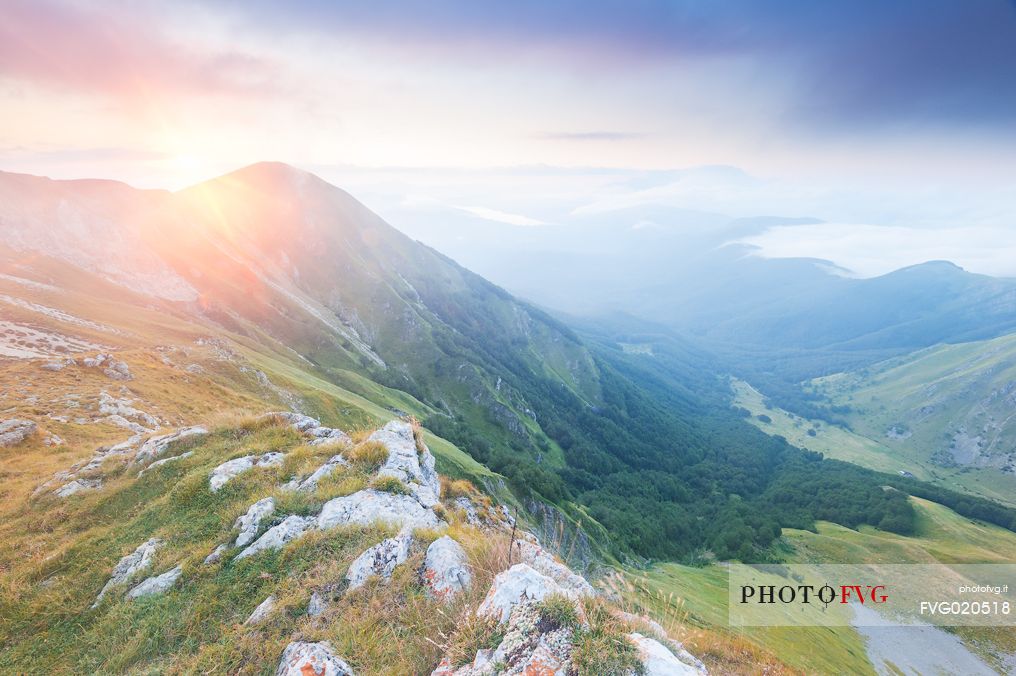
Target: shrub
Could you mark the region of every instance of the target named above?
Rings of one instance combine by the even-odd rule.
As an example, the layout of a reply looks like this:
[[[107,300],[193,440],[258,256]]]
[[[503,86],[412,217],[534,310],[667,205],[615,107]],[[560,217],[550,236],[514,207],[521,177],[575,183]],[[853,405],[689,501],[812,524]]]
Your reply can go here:
[[[410,491],[401,480],[392,476],[378,476],[371,482],[370,487],[375,490],[379,491],[405,495],[409,495]]]
[[[374,441],[367,441],[351,449],[346,454],[348,460],[354,464],[358,465],[367,471],[375,471],[381,467],[387,460],[389,456],[389,451],[382,443]]]

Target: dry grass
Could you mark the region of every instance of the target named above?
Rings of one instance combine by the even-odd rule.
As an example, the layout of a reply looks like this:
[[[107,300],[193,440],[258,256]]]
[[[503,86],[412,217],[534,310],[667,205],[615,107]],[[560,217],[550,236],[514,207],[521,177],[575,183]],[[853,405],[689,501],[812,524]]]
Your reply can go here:
[[[585,597],[582,602],[582,608],[589,626],[577,629],[573,636],[573,648],[571,656],[573,667],[579,676],[627,676],[644,673],[644,668],[640,659],[638,648],[626,637],[632,630],[631,625],[618,617],[611,606],[603,598]]]
[[[442,499],[454,499],[460,497],[471,497],[480,493],[472,483],[464,479],[452,480],[446,477],[440,477],[441,495]]]
[[[345,453],[345,457],[353,464],[368,472],[373,472],[380,468],[387,460],[389,456],[389,452],[385,445],[376,441],[367,441],[356,445],[350,449]]]
[[[395,477],[391,476],[379,476],[370,481],[369,487],[375,490],[400,495],[410,495],[409,489],[402,481]]]

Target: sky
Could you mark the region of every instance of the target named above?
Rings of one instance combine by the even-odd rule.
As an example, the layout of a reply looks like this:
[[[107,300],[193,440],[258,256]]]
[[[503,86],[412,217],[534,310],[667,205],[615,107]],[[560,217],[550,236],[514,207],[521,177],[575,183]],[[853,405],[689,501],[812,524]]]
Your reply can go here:
[[[763,256],[820,256],[868,276],[931,258],[946,258],[975,271],[1016,277],[1016,3],[1011,0],[669,1],[454,2],[446,0],[349,2],[257,0],[92,2],[80,0],[0,0],[0,169],[64,178],[104,177],[140,186],[176,189],[256,161],[279,160],[310,170],[347,189],[408,233],[421,221],[467,215],[462,227],[482,228],[484,223],[536,229],[578,223],[592,214],[624,222],[637,207],[727,215],[805,217],[822,222],[778,227],[749,238]]]

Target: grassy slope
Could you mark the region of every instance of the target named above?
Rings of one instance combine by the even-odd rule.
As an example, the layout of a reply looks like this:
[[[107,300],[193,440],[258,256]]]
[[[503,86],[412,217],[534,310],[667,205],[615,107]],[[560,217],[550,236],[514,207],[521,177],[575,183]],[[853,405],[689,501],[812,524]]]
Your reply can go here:
[[[629,598],[675,629],[674,634],[680,636],[692,650],[715,669],[738,672],[747,660],[764,660],[767,653],[804,673],[873,673],[858,633],[848,628],[801,628],[789,629],[766,627],[726,629],[727,575],[720,564],[697,568],[666,563],[645,571],[629,571]],[[909,538],[865,526],[857,531],[820,521],[815,532],[785,529],[783,543],[786,562],[808,563],[884,562],[889,563],[1009,563],[1016,560],[1016,534],[988,524],[973,522],[934,502],[911,498],[918,515],[918,535]],[[966,628],[956,632],[973,650],[992,663],[998,664],[998,653],[1016,651],[1016,632],[1011,628]],[[823,644],[823,651],[812,650],[817,642]],[[732,652],[743,641],[750,644]]]
[[[852,429],[888,449],[891,454],[925,466],[930,480],[953,489],[980,495],[1012,505],[1016,499],[1016,476],[989,465],[1010,465],[1002,456],[1016,448],[1016,406],[1004,390],[1016,381],[1016,335],[1007,335],[993,340],[933,347],[899,358],[888,360],[863,370],[817,379],[810,385],[834,404],[848,405],[853,412],[847,416]],[[968,431],[970,437],[982,436],[981,451],[985,466],[947,467],[954,437],[962,428]],[[901,423],[911,435],[906,438],[888,438],[886,430]]]
[[[791,444],[822,453],[828,457],[850,462],[882,471],[892,472],[907,471],[919,479],[960,492],[982,496],[1010,506],[1016,506],[1016,477],[1002,475],[997,470],[970,468],[946,468],[931,462],[929,446],[907,440],[890,440],[883,432],[899,417],[891,412],[875,413],[877,420],[871,423],[865,416],[871,409],[859,406],[849,417],[851,429],[846,429],[820,421],[803,418],[775,406],[766,407],[764,395],[743,381],[733,380],[732,385],[735,396],[734,405],[745,408],[753,414],[749,422],[768,433],[785,437]],[[834,395],[833,403],[855,406],[856,397]],[[758,419],[757,415],[768,415],[773,422],[766,423]],[[814,382],[836,383],[836,376]],[[835,385],[823,385],[824,391],[832,392]],[[892,395],[885,395],[884,401],[893,401]],[[946,422],[949,417],[941,416],[939,424]],[[815,437],[808,434],[809,428],[815,430]]]

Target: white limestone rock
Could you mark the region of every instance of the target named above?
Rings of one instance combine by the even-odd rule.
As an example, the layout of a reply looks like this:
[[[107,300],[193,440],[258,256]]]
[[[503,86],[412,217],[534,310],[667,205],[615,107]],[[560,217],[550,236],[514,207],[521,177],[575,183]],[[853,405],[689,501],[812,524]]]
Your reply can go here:
[[[234,528],[240,531],[233,546],[244,547],[254,541],[262,522],[273,514],[276,506],[274,498],[268,497],[253,503],[247,511],[236,520]]]
[[[363,552],[350,566],[346,574],[350,590],[355,589],[363,585],[371,576],[376,575],[388,580],[397,566],[405,562],[409,555],[412,537],[409,533],[403,533],[393,538],[387,539]]]
[[[54,495],[61,498],[65,498],[83,491],[97,490],[103,485],[100,479],[74,479],[54,491]]]
[[[296,490],[311,492],[315,490],[320,480],[330,475],[339,468],[346,467],[350,464],[343,456],[338,454],[333,456],[324,464],[304,480],[296,485]]]
[[[182,566],[177,566],[160,575],[148,578],[127,593],[127,598],[131,599],[135,599],[146,596],[159,595],[164,593],[173,587],[182,574]]]
[[[560,586],[552,579],[538,572],[526,564],[520,563],[501,573],[496,576],[485,598],[476,611],[477,616],[496,617],[500,623],[507,622],[511,615],[512,610],[517,604],[527,601],[540,601],[551,594],[564,594],[572,598],[577,598],[577,594]]]
[[[392,476],[403,482],[423,506],[429,508],[438,503],[440,494],[440,483],[435,468],[435,458],[425,446],[421,453],[417,448],[411,424],[399,420],[393,420],[372,434],[367,440],[382,443],[389,451],[388,459],[378,472],[378,476]]]
[[[190,437],[208,435],[207,429],[201,426],[191,426],[174,431],[174,432],[149,438],[142,444],[134,458],[133,463],[146,463],[156,459],[163,455],[170,445],[180,440]]]
[[[258,605],[244,623],[246,625],[257,625],[263,623],[274,610],[276,603],[276,597],[270,594],[263,602]]]
[[[557,561],[554,556],[535,543],[524,540],[519,540],[518,545],[522,561],[538,572],[551,578],[561,587],[581,596],[592,596],[596,594],[594,588],[581,576],[575,573],[565,565]]]
[[[296,515],[290,515],[280,523],[267,531],[252,544],[238,554],[235,560],[240,560],[264,551],[279,549],[289,542],[297,538],[307,531],[314,528],[317,521],[314,517],[303,517]]]
[[[472,581],[471,570],[464,550],[458,542],[446,535],[432,542],[427,550],[421,576],[430,596],[446,601],[459,593],[470,588]]]
[[[22,443],[35,433],[38,429],[36,423],[25,419],[12,418],[7,420],[0,421],[0,447],[9,447]]]
[[[123,557],[114,568],[110,578],[99,593],[91,608],[97,607],[106,594],[111,588],[128,582],[135,574],[148,568],[151,564],[155,554],[164,542],[158,538],[151,538],[138,546],[134,552]]]
[[[658,641],[636,632],[628,636],[638,649],[645,671],[645,676],[702,676],[707,673],[703,665],[700,669],[701,662],[694,666],[679,659],[668,648]]]
[[[331,645],[327,642],[307,642],[297,641],[289,644],[284,651],[275,676],[355,676],[352,668],[342,659],[336,655]]]
[[[360,525],[365,526],[380,522],[394,525],[401,528],[435,528],[448,525],[439,519],[432,510],[424,508],[417,500],[410,496],[366,489],[351,495],[332,499],[325,504],[318,517],[318,528],[325,529],[343,525]]]
[[[138,475],[140,477],[149,471],[161,466],[193,456],[193,451],[189,451],[182,454],[158,460],[152,463],[147,467],[141,470]]]
[[[222,557],[229,547],[225,544],[220,544],[202,561],[206,565],[211,565],[220,561]]]
[[[281,465],[285,457],[283,453],[277,452],[269,452],[259,456],[251,455],[230,460],[214,468],[210,474],[209,485],[212,492],[216,492],[232,479],[256,467],[268,467]]]

